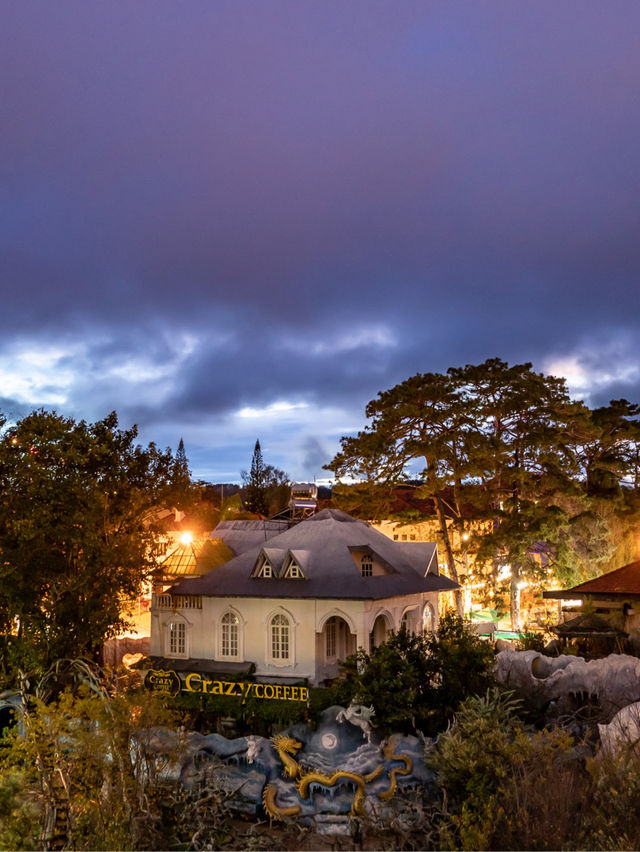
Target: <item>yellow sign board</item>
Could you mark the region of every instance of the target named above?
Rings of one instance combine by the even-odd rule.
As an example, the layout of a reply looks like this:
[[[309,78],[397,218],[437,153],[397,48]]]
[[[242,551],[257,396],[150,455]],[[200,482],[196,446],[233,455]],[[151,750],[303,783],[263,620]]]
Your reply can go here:
[[[306,702],[309,697],[309,691],[307,687],[276,684],[234,681],[230,682],[210,679],[198,673],[191,673],[185,677],[184,686],[185,691],[194,693],[214,695],[223,695],[241,698],[243,703],[250,697],[259,699],[274,700],[297,701]]]
[[[180,679],[174,671],[156,670],[151,669],[147,674],[144,682],[146,687],[151,691],[172,697],[176,697],[181,690],[182,686]]]
[[[243,705],[249,697],[264,700],[279,700],[301,702],[307,702],[309,698],[309,687],[242,681],[225,681],[214,679],[203,674],[192,672],[185,675],[183,681],[174,671],[150,670],[147,674],[145,680],[145,686],[152,691],[173,697],[177,696],[180,691],[208,695],[220,695],[241,698]]]

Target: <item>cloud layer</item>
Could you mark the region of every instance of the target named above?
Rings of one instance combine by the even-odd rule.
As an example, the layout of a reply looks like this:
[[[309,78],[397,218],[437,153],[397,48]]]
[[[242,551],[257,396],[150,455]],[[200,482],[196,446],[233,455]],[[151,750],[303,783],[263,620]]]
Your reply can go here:
[[[215,480],[237,480],[259,436],[267,460],[299,479],[320,475],[341,434],[361,427],[365,403],[379,391],[415,373],[499,356],[510,361],[532,360],[538,369],[565,373],[576,393],[596,402],[623,395],[639,401],[640,140],[640,7],[634,2],[513,4],[499,0],[483,3],[278,0],[272,2],[50,4],[5,2],[0,37],[3,125],[0,141],[1,268],[0,407],[14,416],[41,404],[93,420],[116,408],[123,423],[138,422],[143,439],[174,446],[183,435],[194,473]]]

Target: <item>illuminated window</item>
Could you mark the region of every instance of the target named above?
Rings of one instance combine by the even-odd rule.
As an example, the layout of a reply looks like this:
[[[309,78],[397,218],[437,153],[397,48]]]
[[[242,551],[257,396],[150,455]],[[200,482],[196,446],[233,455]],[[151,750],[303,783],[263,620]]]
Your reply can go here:
[[[221,643],[220,648],[222,657],[230,657],[237,658],[239,655],[239,621],[238,616],[231,612],[227,612],[222,618],[221,623]]]
[[[364,577],[369,577],[373,575],[373,562],[372,558],[370,554],[363,554],[361,561],[361,575]]]
[[[275,661],[285,661],[289,659],[290,653],[290,627],[288,618],[281,614],[277,614],[272,619],[270,625],[271,658]]]
[[[326,623],[325,629],[326,643],[326,647],[325,649],[327,658],[336,657],[336,617],[331,617]]]
[[[184,622],[173,622],[168,625],[169,633],[169,647],[168,654],[174,656],[186,656],[186,626]]]
[[[433,632],[434,628],[434,612],[432,606],[428,603],[424,605],[423,616],[423,632]]]

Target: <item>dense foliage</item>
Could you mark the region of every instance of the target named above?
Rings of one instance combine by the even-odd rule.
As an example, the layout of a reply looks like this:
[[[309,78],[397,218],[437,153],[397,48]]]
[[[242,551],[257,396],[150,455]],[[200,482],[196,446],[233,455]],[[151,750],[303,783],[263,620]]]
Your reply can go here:
[[[621,399],[594,410],[570,399],[564,379],[534,372],[530,363],[511,366],[497,358],[481,364],[449,369],[445,374],[421,373],[380,394],[365,407],[370,424],[355,436],[341,438],[341,450],[327,466],[337,477],[360,482],[360,492],[368,486],[371,496],[360,501],[371,508],[384,501],[391,485],[403,482],[416,463],[423,464],[418,495],[430,499],[439,525],[439,541],[452,579],[471,572],[470,557],[474,557],[487,587],[495,586],[503,568],[509,568],[511,613],[514,629],[520,629],[520,589],[525,582],[541,583],[551,570],[562,582],[576,582],[594,572],[612,555],[617,531],[608,522],[612,505],[617,505],[619,518],[635,503],[623,498],[630,493],[637,495],[640,484],[640,407]],[[455,552],[454,530],[459,541],[472,539],[461,551]],[[457,595],[458,613],[462,611],[462,597]]]
[[[44,702],[30,695],[22,734],[16,730],[5,739],[0,756],[0,848],[32,850],[46,848],[97,849],[280,849],[325,848],[326,839],[303,836],[312,829],[293,819],[289,826],[235,817],[230,807],[234,794],[216,778],[216,764],[188,791],[179,784],[181,718],[147,693],[119,691],[115,681],[97,677],[89,666],[74,662],[75,686]],[[434,783],[412,792],[398,792],[385,816],[364,813],[350,823],[351,834],[337,840],[332,848],[497,850],[602,849],[635,849],[639,848],[640,764],[636,748],[607,756],[577,740],[567,730],[537,730],[523,721],[523,706],[509,694],[492,687],[482,695],[467,696],[436,741],[426,743],[426,760],[435,774]],[[159,725],[178,732],[174,740],[158,737]],[[45,678],[35,692],[48,693]]]
[[[388,640],[367,653],[362,649],[347,659],[343,667],[344,677],[340,698],[345,704],[352,700],[374,707],[376,724],[386,731],[417,729],[432,735],[444,729],[460,704],[467,696],[482,693],[493,683],[492,669],[494,662],[494,650],[468,631],[461,619],[451,613],[442,617],[437,633],[415,634],[403,629],[390,635]]]
[[[36,411],[4,430],[0,437],[0,634],[0,667],[6,680],[11,678],[17,669],[45,668],[56,659],[69,656],[97,657],[105,639],[116,634],[127,620],[123,605],[140,593],[142,583],[154,565],[152,556],[155,534],[154,507],[185,498],[190,490],[184,457],[176,463],[170,451],[160,451],[152,444],[145,448],[135,443],[137,429],[120,430],[115,412],[97,423],[76,422],[53,413]]]
[[[157,753],[142,748],[139,732],[156,730],[158,725],[177,728],[178,718],[147,694],[112,694],[87,688],[67,690],[46,704],[30,695],[22,736],[15,729],[5,741],[0,763],[0,848],[9,849],[69,848],[74,849],[166,849],[187,846],[200,827],[209,831],[202,841],[211,841],[225,831],[224,794],[210,791],[199,818],[194,813],[193,798],[175,784],[174,768],[179,752],[170,746]]]

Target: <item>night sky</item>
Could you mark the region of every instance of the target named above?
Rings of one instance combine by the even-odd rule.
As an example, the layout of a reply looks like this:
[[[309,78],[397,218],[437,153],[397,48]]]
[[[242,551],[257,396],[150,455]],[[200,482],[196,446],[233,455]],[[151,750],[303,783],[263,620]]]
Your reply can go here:
[[[40,405],[77,418],[97,420],[116,408],[123,426],[138,423],[141,440],[175,448],[182,436],[194,475],[212,481],[238,481],[259,437],[266,460],[298,479],[321,478],[341,436],[362,427],[366,401],[413,374],[499,357],[567,378],[573,394],[594,404],[622,396],[640,402],[640,2],[540,0],[405,1],[353,0],[115,2],[4,0],[0,3],[0,290],[0,409],[15,419]]]

